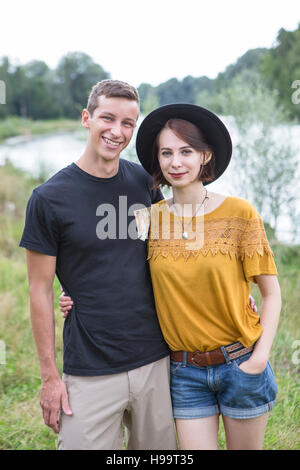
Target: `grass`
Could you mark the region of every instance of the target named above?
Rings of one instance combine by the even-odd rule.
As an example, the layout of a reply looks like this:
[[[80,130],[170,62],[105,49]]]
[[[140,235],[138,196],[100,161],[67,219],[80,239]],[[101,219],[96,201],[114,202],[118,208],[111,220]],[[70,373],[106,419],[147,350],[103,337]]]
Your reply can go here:
[[[24,209],[31,189],[40,182],[15,169],[9,163],[0,168],[0,222],[1,226],[0,241],[0,339],[6,343],[6,364],[0,365],[0,450],[37,450],[44,449],[50,450],[56,448],[56,436],[52,430],[44,425],[39,404],[40,374],[38,361],[30,324],[28,285],[24,250],[17,247],[22,232],[24,220]],[[298,313],[300,305],[300,247],[283,245],[275,241],[272,244],[276,259],[282,291],[283,305],[279,327],[272,351],[271,362],[277,378],[278,388],[277,404],[271,412],[264,443],[264,450],[294,450],[300,448],[300,411],[299,376],[300,366],[293,363],[292,356],[295,351],[293,344],[296,340],[300,340],[300,322]],[[58,368],[62,370],[62,334],[63,320],[58,309],[59,283],[55,280],[56,302],[56,339]],[[219,444],[221,449],[225,447],[225,437],[223,425],[220,420]],[[254,286],[253,293],[259,305],[258,289]]]
[[[1,339],[5,341],[6,349],[6,365],[0,365],[0,449],[55,449],[56,441],[54,433],[43,424],[39,402],[40,377],[38,360],[30,325],[27,274],[23,252],[18,260],[12,260],[5,257],[0,257],[0,302],[1,314],[0,323]],[[62,320],[58,312],[56,316],[57,334],[57,357],[60,371],[62,360],[62,346],[61,342]],[[59,296],[59,286],[56,280],[55,288]]]

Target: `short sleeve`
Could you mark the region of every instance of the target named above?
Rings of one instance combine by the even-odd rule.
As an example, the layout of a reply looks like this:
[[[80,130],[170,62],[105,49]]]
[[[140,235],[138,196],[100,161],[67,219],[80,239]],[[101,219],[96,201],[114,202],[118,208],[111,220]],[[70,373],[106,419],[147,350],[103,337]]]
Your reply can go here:
[[[19,246],[45,254],[52,256],[57,256],[59,240],[59,233],[57,221],[53,212],[47,200],[40,195],[36,190],[34,190],[28,202],[26,212],[25,226]]]
[[[243,233],[240,247],[244,273],[245,277],[248,282],[256,283],[255,276],[262,275],[276,275],[278,274],[274,259],[273,253],[268,242],[263,223],[261,218],[258,216],[255,218],[249,220]]]
[[[147,173],[147,183],[150,193],[151,201],[151,205],[155,204],[159,202],[164,199],[164,197],[160,189],[158,188],[154,188],[153,179],[151,175]]]
[[[160,190],[161,189],[152,189],[151,192],[151,204],[157,204],[155,203],[159,202],[165,198]]]

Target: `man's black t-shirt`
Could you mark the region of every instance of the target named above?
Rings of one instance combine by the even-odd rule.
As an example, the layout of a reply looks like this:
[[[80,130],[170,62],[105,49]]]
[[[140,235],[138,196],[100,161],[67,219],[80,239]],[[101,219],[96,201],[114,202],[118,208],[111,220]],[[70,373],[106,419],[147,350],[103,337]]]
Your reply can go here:
[[[74,163],[63,169],[43,184],[34,190],[28,203],[25,226],[20,246],[52,256],[57,256],[56,274],[66,293],[72,297],[74,305],[65,322],[63,335],[64,345],[64,372],[73,375],[92,376],[123,372],[148,364],[168,355],[169,351],[160,331],[155,309],[150,275],[147,260],[146,242],[138,240],[133,210],[143,207],[147,207],[163,198],[161,192],[151,190],[152,179],[140,165],[121,159],[118,172],[113,178],[98,178],[83,171]]]

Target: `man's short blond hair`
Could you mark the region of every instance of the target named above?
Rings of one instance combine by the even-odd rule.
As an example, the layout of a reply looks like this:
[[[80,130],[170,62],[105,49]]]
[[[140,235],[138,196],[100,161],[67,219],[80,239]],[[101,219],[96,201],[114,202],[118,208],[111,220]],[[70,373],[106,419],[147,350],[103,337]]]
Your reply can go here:
[[[139,97],[138,92],[136,88],[123,81],[107,79],[108,80],[103,80],[95,84],[92,88],[91,92],[89,96],[87,105],[87,109],[91,116],[98,105],[98,97],[103,95],[109,97],[125,98],[129,100],[136,101],[139,105]]]

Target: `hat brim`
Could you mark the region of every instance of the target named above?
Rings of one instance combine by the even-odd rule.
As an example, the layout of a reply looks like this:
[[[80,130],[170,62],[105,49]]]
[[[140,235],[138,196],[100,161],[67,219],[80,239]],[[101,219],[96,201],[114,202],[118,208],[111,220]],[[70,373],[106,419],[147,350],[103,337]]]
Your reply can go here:
[[[210,111],[197,105],[187,104],[171,104],[163,106],[154,110],[144,119],[139,128],[136,140],[136,147],[137,155],[143,167],[152,175],[159,164],[157,158],[153,159],[152,151],[155,140],[158,134],[169,119],[178,118],[191,122],[197,126],[203,133],[208,143],[212,147],[215,157],[214,178],[210,183],[220,177],[226,169],[230,161],[232,153],[232,144],[229,132],[222,121],[216,115]]]

